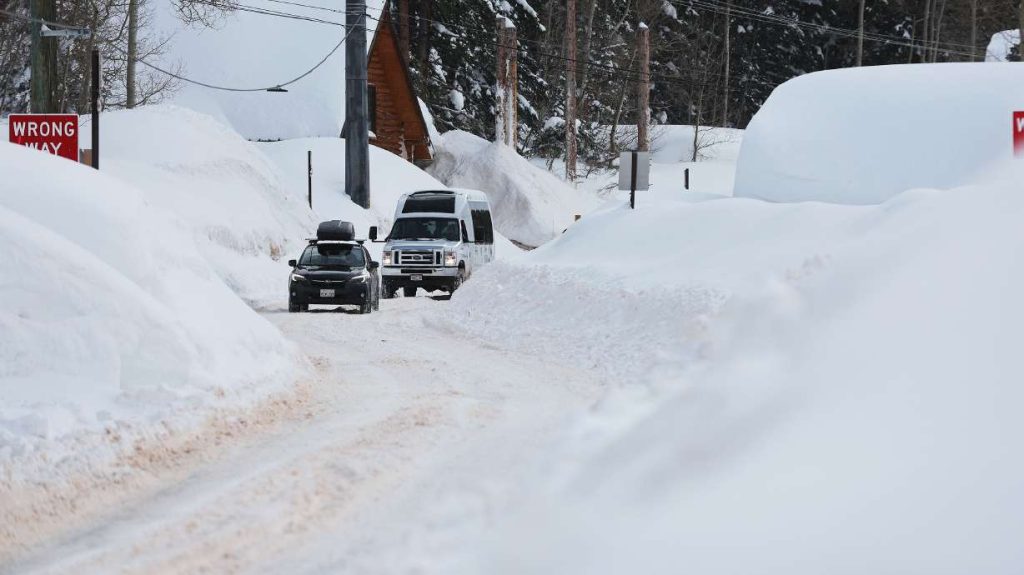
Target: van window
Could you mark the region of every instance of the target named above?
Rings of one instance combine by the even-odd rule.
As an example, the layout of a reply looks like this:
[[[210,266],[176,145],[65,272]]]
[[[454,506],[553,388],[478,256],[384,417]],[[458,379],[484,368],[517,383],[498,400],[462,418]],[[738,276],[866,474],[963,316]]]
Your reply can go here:
[[[420,197],[412,196],[407,199],[402,209],[402,213],[455,213],[455,196],[450,194],[442,195],[425,195]]]
[[[493,229],[491,215],[488,210],[478,210],[474,209],[471,212],[473,222],[474,234],[477,243],[488,244],[492,244],[494,240],[493,233]]]

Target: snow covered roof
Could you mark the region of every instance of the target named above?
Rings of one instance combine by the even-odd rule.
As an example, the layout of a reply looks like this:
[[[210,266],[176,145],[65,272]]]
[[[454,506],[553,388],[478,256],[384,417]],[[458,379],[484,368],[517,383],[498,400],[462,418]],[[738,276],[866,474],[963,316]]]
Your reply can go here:
[[[183,75],[201,82],[231,87],[254,88],[276,85],[294,78],[320,62],[344,36],[344,3],[330,0],[306,0],[305,6],[283,5],[265,0],[248,0],[245,11],[230,12],[215,29],[187,26],[177,19],[167,2],[155,8],[154,23],[162,34],[172,37],[163,63],[181,64]],[[344,49],[343,45],[321,66],[307,77],[287,87],[288,93],[222,91],[186,84],[170,98],[174,102],[217,117],[249,139],[284,139],[309,136],[338,136],[344,120]],[[378,21],[384,9],[385,0],[367,0],[367,47],[371,45]],[[255,13],[249,10],[263,10],[321,20],[327,23]]]

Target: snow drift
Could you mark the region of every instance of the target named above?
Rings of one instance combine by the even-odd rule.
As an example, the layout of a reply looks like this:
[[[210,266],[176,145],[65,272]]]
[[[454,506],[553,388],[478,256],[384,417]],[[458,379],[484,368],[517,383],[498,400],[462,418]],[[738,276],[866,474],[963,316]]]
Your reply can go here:
[[[1024,529],[1024,466],[1019,457],[1024,430],[1018,407],[1024,402],[1024,360],[1017,349],[1024,338],[1024,268],[1018,263],[1024,240],[1019,223],[1024,211],[1019,166],[957,190],[908,192],[880,205],[768,204],[744,198],[689,203],[654,193],[633,212],[619,201],[575,225],[561,238],[511,263],[483,270],[452,299],[451,328],[586,366],[600,366],[619,382],[535,472],[546,484],[515,505],[518,511],[485,539],[486,549],[465,572],[824,573],[1018,573],[1024,564],[1019,535]]]
[[[143,193],[147,202],[174,213],[191,228],[198,247],[220,276],[246,301],[258,307],[281,298],[283,279],[288,271],[283,262],[304,245],[303,239],[314,230],[317,220],[307,206],[304,177],[301,187],[285,183],[277,166],[264,155],[259,147],[209,116],[176,106],[161,105],[108,113],[103,116],[102,170],[129,182]]]
[[[783,202],[811,200],[851,204],[876,204],[912,188],[949,188],[967,184],[996,163],[1012,157],[1012,112],[1021,108],[1019,95],[1024,89],[1024,64],[1005,63],[997,64],[945,64],[886,66],[826,71],[801,76],[778,87],[748,126],[738,162],[735,195]]]
[[[0,478],[26,480],[41,472],[52,482],[70,470],[116,454],[116,445],[93,451],[84,446],[103,442],[104,433],[124,436],[123,449],[130,449],[130,440],[173,418],[174,426],[187,426],[216,405],[240,405],[287,387],[298,373],[295,354],[276,329],[249,309],[220,278],[196,248],[191,229],[120,180],[69,161],[0,142],[0,334]]]
[[[553,238],[568,226],[586,201],[583,195],[550,173],[533,165],[503,144],[492,143],[466,132],[456,130],[445,133],[440,143],[435,142],[435,163],[428,169],[431,174],[451,187],[478,189],[487,193],[493,211],[495,228],[503,235],[512,240],[528,246],[538,246]]]

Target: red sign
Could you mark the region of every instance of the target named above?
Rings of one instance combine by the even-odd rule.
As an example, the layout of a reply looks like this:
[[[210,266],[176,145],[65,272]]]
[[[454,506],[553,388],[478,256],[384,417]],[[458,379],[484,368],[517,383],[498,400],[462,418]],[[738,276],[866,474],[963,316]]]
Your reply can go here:
[[[9,119],[9,141],[18,144],[70,159],[77,162],[79,158],[78,116],[74,114],[10,114]]]
[[[1017,111],[1013,113],[1013,132],[1014,152],[1017,157],[1024,157],[1024,111]]]

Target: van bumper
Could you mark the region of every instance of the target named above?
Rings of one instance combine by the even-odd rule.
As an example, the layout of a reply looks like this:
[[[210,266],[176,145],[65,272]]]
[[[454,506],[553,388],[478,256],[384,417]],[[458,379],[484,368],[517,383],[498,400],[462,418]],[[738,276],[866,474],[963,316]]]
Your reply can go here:
[[[391,289],[407,287],[411,286],[425,289],[429,291],[439,290],[450,290],[455,284],[460,268],[454,267],[413,268],[394,266],[381,267],[383,282]]]

